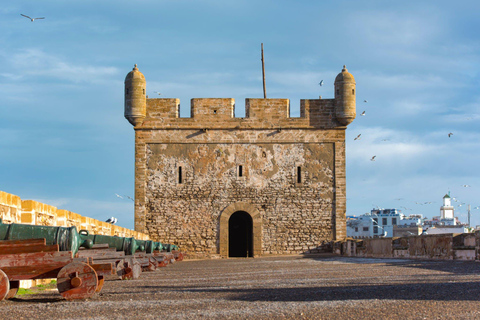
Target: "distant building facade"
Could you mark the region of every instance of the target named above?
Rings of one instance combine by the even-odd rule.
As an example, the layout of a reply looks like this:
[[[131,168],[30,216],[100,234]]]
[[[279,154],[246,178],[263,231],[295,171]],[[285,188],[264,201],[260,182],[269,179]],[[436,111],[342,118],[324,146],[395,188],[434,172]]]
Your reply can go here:
[[[417,230],[416,226],[421,226],[423,217],[420,215],[415,215],[405,216],[402,211],[394,208],[395,209],[374,209],[369,213],[355,217],[351,216],[347,217],[347,237],[361,238],[368,237],[394,237],[394,228],[404,227],[403,232],[407,233],[412,231],[406,229],[406,227],[412,227],[412,230]]]
[[[179,99],[157,98],[153,99],[146,97],[146,83],[144,75],[135,67],[125,78],[125,117],[135,128],[135,230],[147,233],[154,240],[177,244],[182,250],[194,256],[250,257],[266,254],[281,254],[314,252],[321,243],[346,238],[346,210],[345,129],[355,119],[355,80],[345,67],[335,78],[335,99],[316,99],[300,100],[300,118],[290,117],[289,99],[245,99],[245,118],[235,117],[235,103],[233,99],[219,98],[191,99],[191,117],[179,118]]]

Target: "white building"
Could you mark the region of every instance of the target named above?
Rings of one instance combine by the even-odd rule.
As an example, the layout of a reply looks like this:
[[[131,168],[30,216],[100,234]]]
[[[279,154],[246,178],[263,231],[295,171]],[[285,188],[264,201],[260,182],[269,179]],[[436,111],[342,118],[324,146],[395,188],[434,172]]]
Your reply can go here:
[[[405,216],[399,209],[382,209],[380,210],[374,209],[370,211],[372,212],[356,217],[351,216],[347,217],[347,237],[357,237],[361,238],[366,237],[393,237],[393,225],[408,226],[417,226],[422,224],[423,215],[415,215]]]
[[[440,207],[440,213],[441,219],[450,219],[454,221],[454,208],[451,204],[451,199],[448,193],[443,198],[443,206]],[[455,224],[456,223],[452,224],[455,225]]]

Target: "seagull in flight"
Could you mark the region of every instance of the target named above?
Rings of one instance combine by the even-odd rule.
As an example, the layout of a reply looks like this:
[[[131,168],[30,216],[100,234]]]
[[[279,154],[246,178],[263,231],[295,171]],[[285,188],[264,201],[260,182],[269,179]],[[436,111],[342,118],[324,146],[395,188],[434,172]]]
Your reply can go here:
[[[361,134],[360,134],[355,138],[353,139],[356,140],[360,140],[361,138],[360,139]]]
[[[323,86],[324,80],[322,80],[319,82],[319,86]]]
[[[364,103],[367,103],[369,101],[365,100],[364,99]]]
[[[470,185],[464,184],[466,185],[461,185],[464,187],[472,187]]]
[[[374,161],[375,161],[376,155],[375,155],[369,160]]]
[[[43,19],[45,19],[45,17],[33,18],[30,17],[26,15],[22,14],[20,15],[24,17],[25,17],[31,20],[31,22],[34,22],[34,20]]]
[[[121,199],[125,199],[126,198],[131,200],[134,201],[134,199],[132,197],[124,195],[125,196],[122,196],[118,194],[115,193],[116,196]]]
[[[157,91],[153,92],[156,93],[159,95],[161,95],[161,93]]]
[[[117,218],[112,217],[106,220],[107,223],[115,224],[117,222]]]
[[[454,134],[450,132],[449,134],[448,132],[448,136],[449,138]]]
[[[361,114],[361,116],[365,116],[365,112],[366,113],[364,110]]]

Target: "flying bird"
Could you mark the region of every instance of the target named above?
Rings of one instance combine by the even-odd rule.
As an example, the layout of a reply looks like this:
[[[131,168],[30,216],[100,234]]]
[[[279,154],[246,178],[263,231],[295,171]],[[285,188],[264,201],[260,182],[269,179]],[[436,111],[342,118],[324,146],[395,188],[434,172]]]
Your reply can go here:
[[[365,100],[364,99],[364,103],[367,103],[369,101]]]
[[[125,196],[122,196],[118,194],[115,193],[115,195],[119,198],[124,199],[126,198],[131,200],[134,201],[134,199],[132,197],[124,195]]]
[[[30,17],[26,15],[22,14],[20,15],[24,17],[25,17],[31,20],[31,22],[34,22],[34,20],[43,19],[45,19],[45,17],[33,18]]]
[[[375,161],[376,155],[375,155],[369,160],[374,161]]]
[[[360,134],[355,138],[353,139],[356,140],[360,140],[361,138],[360,139],[361,134]]]
[[[449,138],[454,134],[450,132],[448,135]]]
[[[383,139],[380,141],[390,141],[390,139]]]
[[[461,185],[464,187],[472,187],[470,185],[464,184],[466,185]]]
[[[365,112],[366,113],[364,110],[361,114],[361,116],[365,116]]]
[[[477,206],[472,209],[480,209],[480,206]]]
[[[322,79],[319,83],[319,86],[323,86],[324,81]]]
[[[153,92],[156,93],[159,95],[161,95],[161,93],[157,91]]]
[[[112,217],[106,220],[107,223],[115,224],[117,222],[117,218]]]

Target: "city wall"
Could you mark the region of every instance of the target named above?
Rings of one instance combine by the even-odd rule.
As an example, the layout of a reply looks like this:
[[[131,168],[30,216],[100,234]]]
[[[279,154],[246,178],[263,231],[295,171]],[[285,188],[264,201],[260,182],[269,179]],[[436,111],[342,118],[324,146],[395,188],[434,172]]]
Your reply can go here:
[[[37,225],[69,227],[74,226],[79,230],[87,230],[91,233],[104,235],[124,237],[134,237],[141,240],[150,240],[146,234],[84,216],[67,210],[59,209],[53,206],[32,200],[23,200],[18,196],[0,191],[0,217],[4,224],[17,223]]]
[[[416,259],[439,260],[480,260],[480,231],[474,233],[452,234],[424,235],[403,237],[362,239],[348,239],[334,243],[334,252],[341,255],[355,257],[380,258],[403,258]]]

